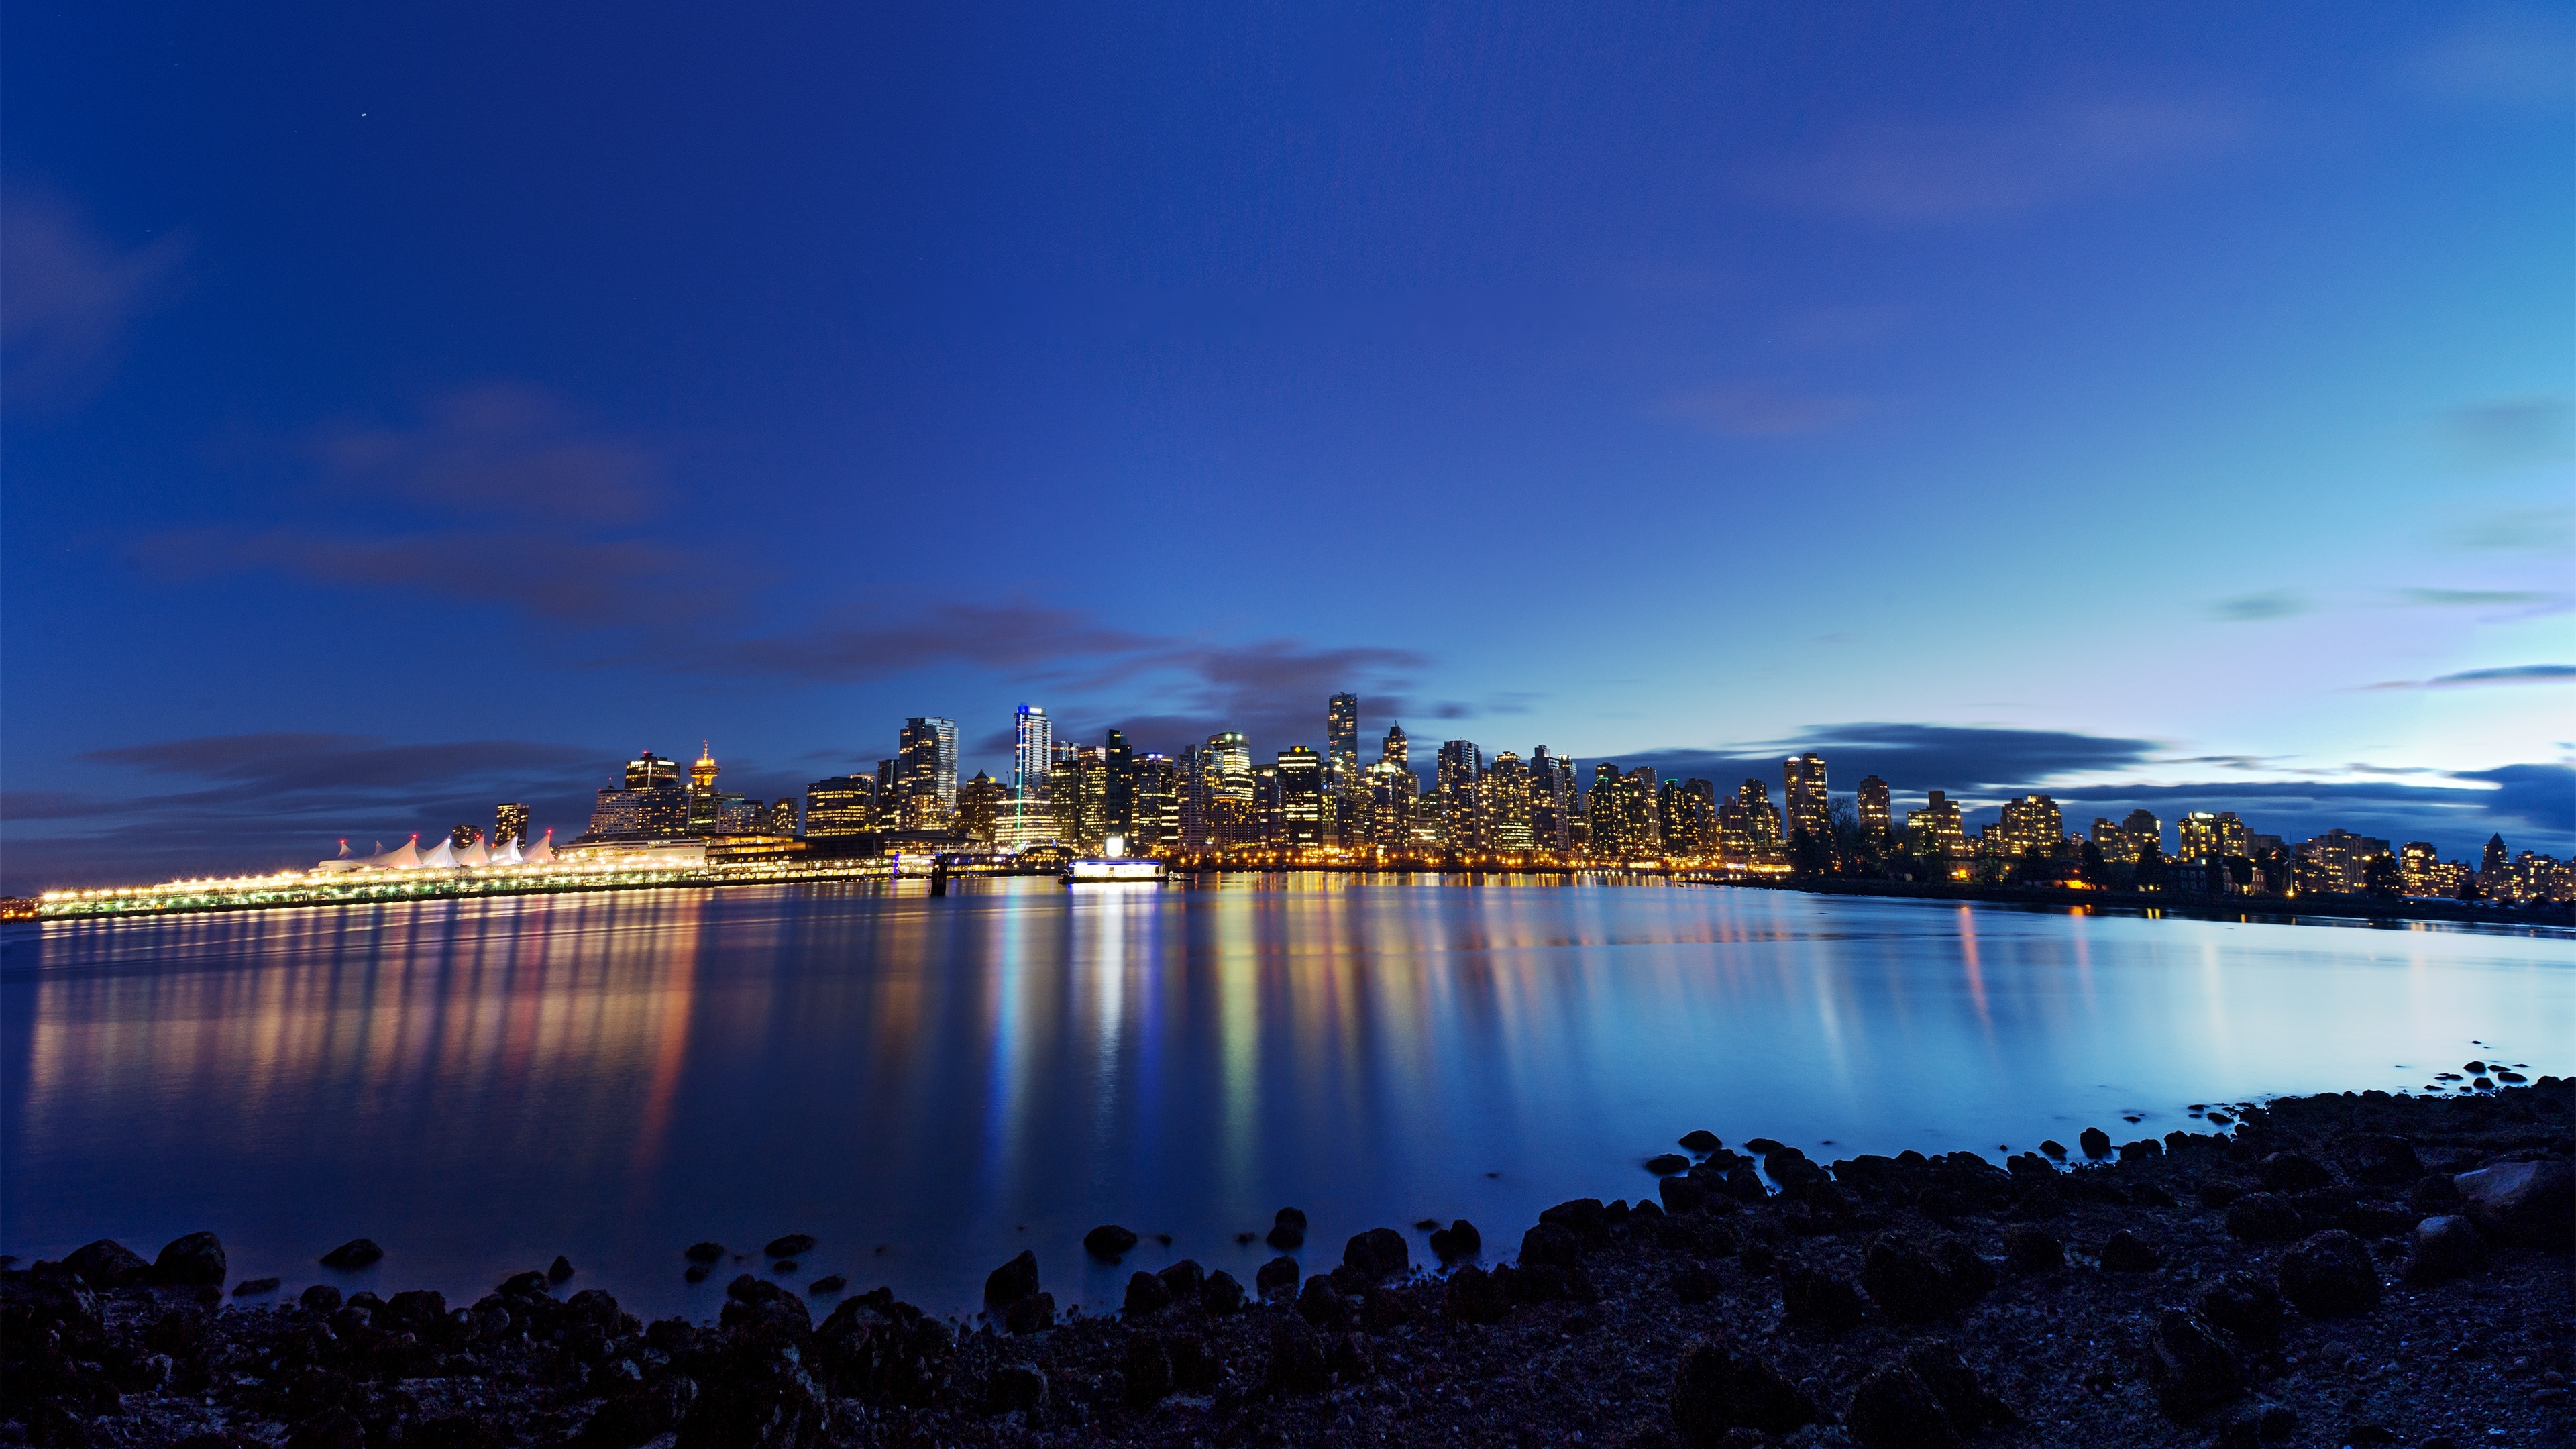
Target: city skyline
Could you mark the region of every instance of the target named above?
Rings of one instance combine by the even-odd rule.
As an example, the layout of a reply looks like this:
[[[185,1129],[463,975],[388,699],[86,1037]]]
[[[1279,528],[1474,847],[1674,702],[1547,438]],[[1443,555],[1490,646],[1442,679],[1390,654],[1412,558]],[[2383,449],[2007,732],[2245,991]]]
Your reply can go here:
[[[2576,843],[2576,382],[2569,18],[2543,9],[2373,11],[2294,3],[2254,13],[2015,11],[2009,47],[1973,18],[1863,5],[1824,23],[1794,11],[1011,14],[771,13],[727,27],[647,5],[609,25],[469,6],[431,15],[29,11],[0,65],[0,439],[12,525],[0,538],[8,644],[0,882],[309,858],[311,841],[506,798],[569,824],[603,760],[712,737],[745,796],[764,799],[885,757],[878,720],[955,719],[959,768],[1009,778],[1011,709],[1042,698],[1057,736],[1169,752],[1222,728],[1334,755],[1313,703],[1345,690],[1414,728],[1417,760],[1458,736],[1713,779],[1806,750],[1984,806],[2039,788],[2105,811],[2219,809],[2463,848],[2496,832],[2564,854]]]

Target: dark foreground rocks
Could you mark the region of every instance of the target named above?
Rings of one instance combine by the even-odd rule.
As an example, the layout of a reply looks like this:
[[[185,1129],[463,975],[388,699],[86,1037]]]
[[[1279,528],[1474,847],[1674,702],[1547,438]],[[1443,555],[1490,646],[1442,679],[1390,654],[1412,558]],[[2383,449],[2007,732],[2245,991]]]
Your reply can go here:
[[[1713,1139],[1643,1202],[1567,1201],[1519,1229],[1514,1262],[1478,1261],[1476,1230],[1454,1223],[1428,1253],[1393,1228],[1353,1235],[1330,1270],[1308,1274],[1283,1252],[1248,1293],[1234,1275],[1185,1260],[1129,1276],[1119,1314],[1057,1313],[1035,1253],[995,1268],[974,1323],[928,1315],[880,1290],[844,1299],[818,1323],[803,1294],[749,1271],[735,1277],[717,1323],[639,1322],[607,1295],[529,1271],[471,1303],[307,1285],[253,1305],[226,1296],[221,1242],[193,1233],[149,1260],[110,1241],[0,1276],[0,1445],[575,1446],[1307,1445],[1859,1446],[1864,1449],[1970,1446],[2546,1446],[2576,1443],[2568,1396],[2576,1318],[2567,1164],[2576,1154],[2576,1086],[2547,1079],[2468,1099],[2317,1096],[2231,1116],[2233,1131],[2109,1143],[2070,1171],[2041,1154],[1861,1157],[1825,1164],[1758,1137],[1736,1154]]]

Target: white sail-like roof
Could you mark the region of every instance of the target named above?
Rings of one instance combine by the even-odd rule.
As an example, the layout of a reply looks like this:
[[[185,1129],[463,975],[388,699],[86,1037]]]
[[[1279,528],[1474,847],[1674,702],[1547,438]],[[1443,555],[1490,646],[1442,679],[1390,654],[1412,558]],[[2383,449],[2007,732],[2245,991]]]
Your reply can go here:
[[[540,841],[523,852],[522,858],[524,864],[551,864],[555,862],[556,856],[552,843],[552,828],[548,827]]]
[[[423,862],[417,850],[417,832],[401,846],[360,860],[357,864],[363,867],[390,869],[415,869],[421,867]]]
[[[454,868],[459,864],[451,840],[443,837],[433,849],[420,857],[417,863],[421,868]]]
[[[490,853],[483,841],[479,838],[462,849],[454,852],[456,864],[467,867],[481,867],[491,863]]]
[[[491,853],[490,864],[502,866],[513,866],[525,863],[519,847],[518,837],[514,836],[507,839]]]

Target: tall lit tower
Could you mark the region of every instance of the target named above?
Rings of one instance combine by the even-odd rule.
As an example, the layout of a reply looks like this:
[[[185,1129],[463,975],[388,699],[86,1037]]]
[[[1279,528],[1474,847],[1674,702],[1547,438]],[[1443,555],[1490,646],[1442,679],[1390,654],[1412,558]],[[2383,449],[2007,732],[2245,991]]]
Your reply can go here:
[[[718,763],[713,759],[709,742],[702,740],[702,754],[690,767],[691,790],[696,794],[711,794],[714,790],[719,771]]]
[[[1893,834],[1893,818],[1891,792],[1887,782],[1873,774],[1859,782],[1856,805],[1857,823],[1864,836],[1883,841],[1891,839]]]
[[[1047,795],[1048,766],[1051,762],[1051,722],[1042,707],[1022,704],[1016,712],[1015,749],[1012,785],[1015,799],[1044,800]]]
[[[1326,736],[1329,783],[1334,788],[1353,788],[1360,782],[1359,733],[1358,725],[1359,703],[1356,694],[1338,692],[1329,698]]]
[[[1832,827],[1825,764],[1817,754],[1810,752],[1784,760],[1784,782],[1785,828],[1790,838],[1802,832],[1820,840],[1830,839]]]

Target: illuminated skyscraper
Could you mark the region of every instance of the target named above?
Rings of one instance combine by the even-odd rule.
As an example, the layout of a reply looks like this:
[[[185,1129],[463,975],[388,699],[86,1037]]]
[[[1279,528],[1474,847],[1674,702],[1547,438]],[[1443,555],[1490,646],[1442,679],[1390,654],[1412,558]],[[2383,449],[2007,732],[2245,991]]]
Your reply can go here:
[[[914,717],[907,719],[900,733],[898,756],[906,827],[918,829],[942,828],[955,812],[957,793],[955,721],[937,717]]]
[[[1169,851],[1181,846],[1179,767],[1171,757],[1155,752],[1136,757],[1132,767],[1133,824],[1128,836],[1130,853]]]
[[[530,815],[527,805],[520,803],[501,803],[496,810],[496,823],[493,840],[496,845],[516,838],[524,845]]]
[[[1968,852],[1963,817],[1956,803],[1947,800],[1943,791],[1931,790],[1924,808],[1907,812],[1906,818],[1909,849],[1916,853],[1952,858],[1964,857]]]
[[[1256,805],[1256,777],[1245,735],[1237,731],[1220,731],[1209,736],[1200,753],[1200,769],[1208,799],[1208,828],[1211,847],[1219,849],[1241,848],[1258,843],[1263,832]]]
[[[988,847],[995,843],[997,832],[1014,800],[1009,787],[980,770],[959,790],[958,828],[968,841]]]
[[[1803,832],[1822,841],[1831,837],[1831,816],[1825,765],[1817,754],[1810,752],[1784,760],[1784,798],[1786,830],[1790,837]]]
[[[461,850],[476,843],[481,837],[480,828],[469,823],[461,823],[451,828],[450,841],[454,848]]]
[[[2007,802],[2002,806],[2000,826],[2006,849],[2014,856],[2033,850],[2052,855],[2063,841],[2063,822],[2059,806],[2046,794],[2030,794]]]
[[[1126,836],[1132,833],[1133,820],[1132,775],[1134,755],[1122,732],[1113,728],[1107,732],[1103,753],[1103,790],[1104,794],[1103,827],[1105,833]]]
[[[785,795],[776,800],[769,808],[766,823],[766,833],[774,836],[795,837],[798,833],[798,804],[795,795]]]
[[[2144,853],[2149,846],[2154,846],[2157,856],[2165,855],[2162,843],[2161,824],[2157,817],[2145,809],[2134,809],[2122,820],[2120,828],[2127,838],[2132,860]]]
[[[1409,771],[1408,739],[1400,724],[1391,724],[1382,742],[1381,761]]]
[[[1570,852],[1573,844],[1570,826],[1578,804],[1571,760],[1551,755],[1544,744],[1535,748],[1529,764],[1530,825],[1533,850],[1560,855]]]
[[[1531,817],[1531,785],[1527,768],[1516,753],[1504,750],[1494,758],[1483,779],[1480,800],[1485,826],[1485,849],[1507,852],[1527,852],[1533,848]]]
[[[625,765],[625,789],[639,790],[665,786],[678,786],[679,771],[676,763],[646,750]]]
[[[1314,848],[1322,843],[1322,816],[1324,797],[1324,759],[1311,749],[1301,745],[1282,750],[1276,758],[1280,843],[1294,849]]]
[[[701,756],[691,765],[687,805],[687,821],[690,834],[718,834],[721,827],[722,798],[717,789],[719,767],[707,742],[703,741]]]
[[[1358,699],[1354,693],[1336,693],[1328,699],[1326,755],[1331,784],[1335,786],[1356,786],[1360,780],[1361,763],[1359,756]]]
[[[1052,745],[1051,722],[1042,708],[1023,703],[1016,712],[1014,765],[1011,786],[1016,798],[1041,801],[1045,796]]]
[[[1893,839],[1893,817],[1891,793],[1887,782],[1874,774],[1863,778],[1857,789],[1856,808],[1857,824],[1863,836],[1883,843]]]
[[[1175,762],[1176,772],[1178,845],[1182,849],[1195,852],[1207,849],[1209,844],[1208,795],[1198,747],[1186,746]]]

